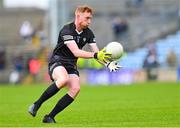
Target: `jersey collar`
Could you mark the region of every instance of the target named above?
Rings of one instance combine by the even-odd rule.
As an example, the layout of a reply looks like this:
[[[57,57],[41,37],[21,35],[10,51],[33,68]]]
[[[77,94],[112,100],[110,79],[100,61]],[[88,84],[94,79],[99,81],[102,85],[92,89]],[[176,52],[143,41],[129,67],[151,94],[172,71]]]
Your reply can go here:
[[[75,30],[79,36],[82,32],[83,32],[83,30],[79,32],[76,28]]]
[[[75,30],[78,35],[80,35],[83,31],[83,30],[79,32],[76,28],[75,23],[73,20],[73,25]]]

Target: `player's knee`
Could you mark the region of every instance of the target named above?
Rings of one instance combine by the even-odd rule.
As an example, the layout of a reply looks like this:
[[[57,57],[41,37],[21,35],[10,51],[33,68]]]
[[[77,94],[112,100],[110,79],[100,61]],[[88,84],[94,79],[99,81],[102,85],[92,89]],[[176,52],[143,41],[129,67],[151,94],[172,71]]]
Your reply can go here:
[[[80,87],[78,86],[76,87],[72,87],[70,90],[70,91],[73,95],[77,95],[80,91]]]
[[[68,80],[68,78],[64,77],[65,78],[60,78],[56,80],[56,84],[58,88],[62,88],[63,87],[67,84]]]

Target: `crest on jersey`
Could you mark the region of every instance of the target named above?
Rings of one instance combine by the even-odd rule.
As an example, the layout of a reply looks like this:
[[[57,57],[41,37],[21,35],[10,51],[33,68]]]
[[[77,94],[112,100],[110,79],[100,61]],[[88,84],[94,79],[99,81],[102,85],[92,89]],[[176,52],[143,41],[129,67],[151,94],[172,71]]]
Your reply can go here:
[[[86,38],[83,38],[84,43],[86,40]]]

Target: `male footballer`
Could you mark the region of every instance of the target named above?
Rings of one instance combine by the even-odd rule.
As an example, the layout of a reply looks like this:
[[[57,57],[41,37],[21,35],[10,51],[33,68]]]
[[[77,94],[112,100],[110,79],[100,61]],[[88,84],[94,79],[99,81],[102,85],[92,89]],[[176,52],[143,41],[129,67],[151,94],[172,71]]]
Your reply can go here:
[[[32,105],[29,107],[28,111],[34,118],[36,115],[38,110],[44,102],[57,93],[61,88],[66,87],[68,88],[68,92],[60,99],[52,110],[48,114],[44,116],[43,121],[43,123],[56,123],[55,118],[55,116],[73,102],[80,90],[80,84],[79,73],[77,69],[76,62],[79,57],[84,58],[95,58],[98,62],[102,63],[111,70],[117,70],[120,68],[119,65],[109,61],[110,57],[111,59],[111,54],[108,53],[103,49],[99,51],[98,46],[97,48],[95,37],[93,33],[90,28],[88,28],[91,23],[91,22],[93,11],[90,7],[86,6],[78,6],[75,12],[75,20],[71,23],[64,25],[64,27],[60,30],[58,39],[57,44],[50,59],[48,69],[50,77],[53,82]],[[88,52],[83,50],[81,50],[87,43],[90,47],[92,52]]]

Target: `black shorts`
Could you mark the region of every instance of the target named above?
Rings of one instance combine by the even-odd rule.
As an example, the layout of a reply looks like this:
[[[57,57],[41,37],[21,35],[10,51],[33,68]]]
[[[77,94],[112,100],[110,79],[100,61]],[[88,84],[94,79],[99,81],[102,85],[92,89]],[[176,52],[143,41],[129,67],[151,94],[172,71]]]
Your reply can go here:
[[[77,74],[75,75],[79,76],[79,73],[77,69],[77,66],[70,63],[65,63],[58,61],[59,62],[49,63],[48,68],[48,72],[50,77],[53,82],[54,80],[52,76],[53,71],[56,67],[61,66],[63,66],[66,70],[68,73],[69,74]]]

